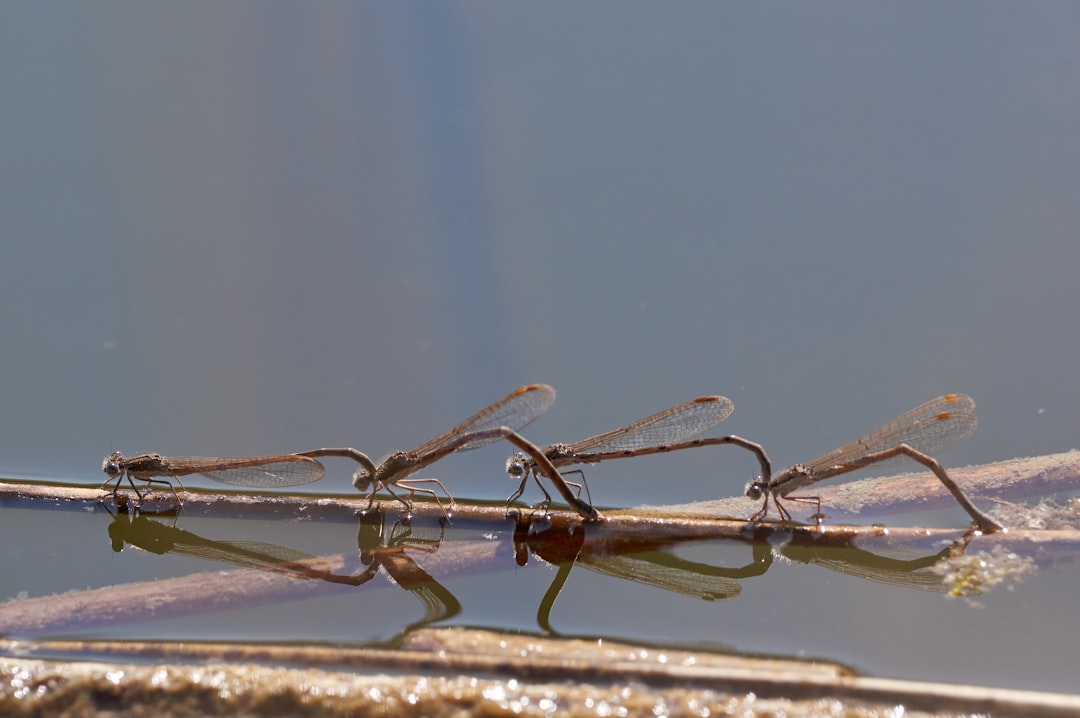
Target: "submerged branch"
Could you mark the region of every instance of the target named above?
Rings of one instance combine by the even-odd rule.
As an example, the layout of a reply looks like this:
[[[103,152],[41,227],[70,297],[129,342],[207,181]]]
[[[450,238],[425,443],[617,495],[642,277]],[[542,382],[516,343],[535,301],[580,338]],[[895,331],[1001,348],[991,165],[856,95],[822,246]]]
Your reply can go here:
[[[641,646],[613,641],[564,640],[472,630],[444,629],[415,631],[401,648],[369,648],[176,643],[62,641],[36,642],[0,641],[0,651],[21,656],[1,660],[4,673],[46,689],[18,695],[12,687],[0,692],[0,707],[45,714],[70,705],[147,711],[246,714],[264,713],[270,695],[274,706],[295,715],[357,715],[371,713],[444,716],[509,710],[529,714],[596,715],[598,703],[616,712],[653,715],[659,705],[675,712],[760,715],[837,713],[869,715],[908,711],[1057,716],[1077,715],[1080,699],[1073,695],[860,676],[833,663],[744,657]],[[73,665],[34,659],[59,655],[83,660]]]

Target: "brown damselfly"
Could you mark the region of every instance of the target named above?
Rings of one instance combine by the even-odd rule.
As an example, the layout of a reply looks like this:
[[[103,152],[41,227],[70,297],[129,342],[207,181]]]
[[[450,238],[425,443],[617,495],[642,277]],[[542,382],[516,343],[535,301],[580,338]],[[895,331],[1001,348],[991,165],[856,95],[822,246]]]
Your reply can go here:
[[[554,467],[581,464],[590,464],[617,458],[625,458],[680,450],[689,448],[725,444],[734,444],[752,451],[757,457],[763,474],[770,473],[769,459],[760,445],[737,436],[730,436],[690,439],[727,419],[734,411],[734,404],[726,397],[714,395],[695,398],[678,406],[659,412],[622,428],[589,437],[571,444],[561,443],[546,447],[542,453]],[[517,490],[507,499],[507,505],[521,497],[530,476],[534,477],[549,502],[550,497],[537,476],[537,460],[519,452],[507,459],[506,470],[510,477],[521,481]]]
[[[815,497],[793,497],[791,493],[809,485],[877,463],[905,456],[929,468],[973,519],[980,530],[987,533],[1002,530],[1002,526],[978,509],[945,471],[939,462],[927,454],[973,434],[978,427],[974,400],[965,394],[951,393],[928,401],[860,438],[837,449],[809,463],[791,466],[774,476],[764,473],[749,483],[745,494],[752,499],[764,499],[762,506],[750,519],[757,520],[766,517],[770,495],[781,519],[790,520],[790,514],[780,503],[779,498],[816,502],[819,506],[815,519],[822,520],[820,500]]]
[[[300,453],[305,456],[342,456],[356,460],[362,466],[354,473],[353,482],[355,489],[368,494],[370,508],[378,491],[384,489],[411,511],[411,498],[414,493],[424,493],[432,496],[446,517],[446,512],[433,485],[441,489],[452,504],[454,500],[440,480],[433,478],[407,478],[423,468],[454,452],[475,449],[504,438],[530,456],[573,508],[586,518],[594,518],[598,515],[591,505],[575,495],[554,466],[537,447],[516,432],[547,410],[554,401],[556,393],[552,387],[542,384],[532,384],[521,387],[445,432],[409,451],[394,452],[376,464],[366,455],[354,449],[321,449]],[[406,491],[410,495],[406,498],[395,493],[394,487]]]
[[[292,454],[225,458],[195,457],[174,458],[151,453],[127,457],[117,451],[105,458],[101,467],[107,476],[102,489],[114,481],[113,494],[118,490],[121,482],[126,479],[141,501],[144,495],[134,483],[135,478],[146,483],[148,487],[154,484],[167,484],[179,501],[175,488],[166,477],[174,478],[184,488],[179,477],[195,474],[201,474],[216,481],[244,487],[273,488],[301,485],[319,480],[325,475],[325,468],[320,462],[308,456]]]

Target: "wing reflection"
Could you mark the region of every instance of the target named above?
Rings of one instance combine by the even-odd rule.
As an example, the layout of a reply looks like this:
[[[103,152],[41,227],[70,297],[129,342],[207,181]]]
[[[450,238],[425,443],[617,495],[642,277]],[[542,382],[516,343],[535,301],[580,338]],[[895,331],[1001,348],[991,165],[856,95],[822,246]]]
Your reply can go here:
[[[949,591],[941,575],[932,570],[936,565],[966,548],[969,536],[932,554],[922,553],[910,547],[897,547],[891,551],[895,556],[883,555],[851,546],[837,546],[821,547],[790,545],[781,548],[783,557],[795,562],[817,565],[839,573],[890,585],[926,591],[944,593]]]
[[[126,510],[116,512],[107,530],[114,551],[121,552],[126,544],[157,555],[170,553],[257,569],[287,574],[302,579],[316,579],[329,580],[343,577],[332,574],[327,560],[293,549],[269,543],[253,541],[229,541],[211,540],[176,526],[163,523],[137,511],[130,512]]]
[[[303,580],[319,580],[337,584],[356,586],[369,582],[383,570],[395,585],[418,596],[424,606],[424,616],[408,628],[419,627],[455,615],[461,611],[460,602],[417,563],[413,555],[430,555],[437,552],[443,539],[442,531],[435,537],[417,536],[411,524],[398,520],[388,527],[385,512],[377,508],[360,515],[357,541],[359,562],[353,571],[334,569],[350,567],[338,557],[319,557],[290,548],[270,543],[254,541],[213,540],[176,526],[174,517],[172,524],[148,516],[136,510],[129,512],[126,505],[114,515],[108,531],[113,550],[119,552],[129,545],[157,555],[176,554],[249,568],[284,574]]]
[[[587,538],[585,526],[578,526],[572,534],[527,515],[518,515],[514,534],[515,554],[518,565],[525,565],[530,553],[559,568],[556,575],[540,603],[537,616],[538,625],[550,635],[560,635],[551,625],[550,615],[555,602],[576,563],[595,572],[652,586],[703,600],[728,600],[741,594],[741,586],[737,579],[760,575],[767,570],[772,561],[772,554],[767,546],[755,544],[753,560],[750,564],[735,568],[715,566],[681,558],[670,551],[671,542],[648,541],[637,537],[631,542],[614,540],[614,536],[596,532],[596,538]]]
[[[975,533],[969,532],[943,548],[935,550],[924,547],[899,545],[883,537],[880,547],[870,550],[853,545],[856,539],[806,540],[804,534],[796,534],[783,545],[775,546],[758,535],[756,540],[744,539],[751,546],[752,560],[743,566],[729,567],[688,560],[675,554],[674,549],[688,542],[661,537],[655,538],[580,526],[569,532],[555,527],[541,518],[518,515],[514,533],[515,556],[519,565],[525,565],[530,554],[558,567],[557,573],[540,604],[537,616],[538,625],[550,635],[560,635],[551,625],[551,610],[573,567],[579,565],[598,573],[639,583],[707,601],[729,600],[741,594],[741,580],[765,574],[778,556],[793,562],[817,565],[855,577],[918,590],[945,593],[952,589],[934,567],[963,554]]]

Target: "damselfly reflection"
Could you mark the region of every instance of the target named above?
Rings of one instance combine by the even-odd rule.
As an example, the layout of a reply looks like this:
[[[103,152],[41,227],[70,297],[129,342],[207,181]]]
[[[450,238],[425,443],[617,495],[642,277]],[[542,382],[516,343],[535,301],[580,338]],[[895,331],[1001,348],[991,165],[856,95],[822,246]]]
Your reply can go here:
[[[417,535],[409,522],[398,521],[389,526],[384,512],[376,509],[360,516],[357,553],[316,556],[283,546],[259,541],[211,539],[134,511],[129,513],[126,502],[119,502],[122,510],[113,515],[108,531],[113,550],[120,553],[128,545],[158,555],[173,554],[285,575],[292,578],[320,581],[341,586],[360,587],[385,572],[391,583],[418,596],[424,606],[425,615],[414,627],[452,616],[462,610],[459,601],[419,565],[413,556],[436,554],[443,539],[443,529],[428,537]],[[294,600],[301,595],[317,595],[334,590],[329,586],[299,595],[297,589],[236,579],[235,584],[258,591],[260,595],[249,598],[253,602]],[[205,608],[196,598],[190,610],[196,612]]]
[[[320,480],[325,474],[325,469],[321,463],[311,457],[292,454],[249,457],[217,458],[199,457],[171,458],[155,453],[150,453],[127,457],[117,450],[103,460],[102,468],[107,477],[102,486],[103,490],[113,481],[112,493],[115,497],[121,483],[125,478],[141,501],[144,497],[135,484],[134,478],[147,483],[147,489],[154,484],[168,485],[179,503],[179,497],[171,481],[159,477],[172,477],[184,488],[179,477],[194,474],[200,474],[219,482],[246,487],[283,487],[300,485]]]
[[[724,396],[703,396],[655,414],[622,428],[589,437],[570,444],[562,443],[550,445],[542,451],[544,455],[555,467],[579,464],[590,464],[608,460],[674,451],[690,448],[733,443],[756,454],[763,475],[770,473],[769,459],[760,445],[737,436],[728,436],[698,439],[691,438],[726,420],[734,411],[734,404]],[[550,496],[539,480],[536,460],[521,452],[507,459],[506,470],[511,478],[520,479],[520,486],[507,500],[508,505],[523,495],[529,476],[533,477],[545,495],[545,503],[550,501]],[[580,492],[580,485],[572,484]],[[578,470],[569,473],[583,473]]]
[[[380,507],[360,513],[357,540],[358,553],[361,561],[366,567],[382,559],[386,552],[399,552],[407,549],[431,555],[437,552],[445,536],[445,527],[440,525],[437,537],[432,537],[416,535],[412,520],[398,519],[387,528],[388,516]]]
[[[884,534],[854,532],[845,537],[833,532],[826,541],[811,532],[785,533],[779,542],[771,532],[757,533],[753,542],[745,532],[738,537],[692,538],[661,534],[651,536],[639,530],[618,531],[608,526],[602,531],[576,530],[548,521],[528,521],[525,515],[516,523],[513,539],[517,564],[524,567],[532,556],[558,568],[538,607],[537,624],[550,635],[561,635],[552,627],[551,612],[574,567],[700,600],[717,601],[738,597],[746,580],[759,577],[771,570],[784,570],[793,562],[821,566],[853,577],[913,589],[941,593],[949,590],[935,570],[945,560],[962,555],[977,533],[972,529],[956,538],[956,532],[948,532],[950,543],[942,549],[941,531],[929,536],[920,531],[905,530]],[[609,604],[631,588],[628,584],[625,589],[604,590]],[[750,548],[750,562],[729,560]],[[698,561],[679,555],[692,549]]]
[[[284,574],[303,579],[332,580],[331,566],[326,559],[283,546],[259,541],[246,541],[214,540],[146,516],[136,511],[129,513],[126,505],[121,504],[107,530],[114,551],[121,552],[126,544],[157,555],[173,554]]]
[[[738,596],[741,591],[740,579],[763,574],[772,562],[771,547],[764,543],[754,544],[752,563],[738,567],[716,566],[679,557],[673,552],[680,540],[649,536],[637,531],[622,533],[597,532],[594,536],[588,528],[576,527],[536,519],[530,515],[520,515],[517,519],[513,536],[515,559],[519,566],[527,565],[530,554],[559,569],[538,605],[537,623],[548,635],[561,635],[551,625],[551,611],[573,568],[578,565],[598,573],[706,601],[726,600]]]
[[[392,453],[376,465],[368,456],[354,449],[322,449],[300,453],[305,456],[344,456],[355,459],[362,466],[354,473],[353,482],[355,489],[368,494],[370,510],[377,491],[384,490],[404,505],[409,512],[412,508],[411,498],[416,493],[426,493],[434,499],[445,517],[449,517],[433,486],[438,486],[453,505],[454,500],[440,480],[433,478],[407,478],[423,468],[454,452],[475,449],[502,439],[508,440],[532,457],[570,505],[586,518],[594,518],[598,515],[591,505],[577,497],[558,472],[537,447],[515,432],[549,409],[555,398],[555,390],[547,385],[535,384],[523,386],[447,431],[411,450]],[[407,497],[400,496],[393,488],[409,492]]]
[[[977,428],[973,399],[965,394],[946,394],[923,404],[864,436],[809,463],[792,466],[771,477],[765,472],[746,487],[746,495],[752,499],[764,499],[762,506],[750,519],[757,520],[766,517],[770,495],[782,520],[790,520],[791,516],[780,503],[779,498],[816,502],[818,506],[815,518],[822,520],[820,501],[817,497],[794,497],[791,493],[806,486],[880,462],[906,456],[930,469],[969,514],[979,529],[987,533],[1001,530],[1002,526],[978,509],[974,505],[938,462],[926,453],[939,449],[974,433]]]
[[[851,545],[818,545],[790,542],[774,549],[785,558],[792,562],[820,566],[832,571],[857,578],[909,589],[940,593],[945,593],[949,590],[935,568],[949,558],[963,555],[972,537],[970,532],[936,552],[914,545],[894,544],[871,550]],[[872,541],[862,543],[873,545]]]
[[[373,577],[382,568],[397,586],[416,595],[424,605],[425,615],[421,620],[406,627],[400,634],[405,636],[409,631],[453,616],[461,612],[461,604],[455,596],[419,565],[410,553],[433,555],[439,550],[444,534],[441,528],[437,539],[415,535],[413,526],[409,521],[396,520],[387,530],[387,515],[378,507],[361,514],[357,541],[360,560],[367,567],[366,574]]]

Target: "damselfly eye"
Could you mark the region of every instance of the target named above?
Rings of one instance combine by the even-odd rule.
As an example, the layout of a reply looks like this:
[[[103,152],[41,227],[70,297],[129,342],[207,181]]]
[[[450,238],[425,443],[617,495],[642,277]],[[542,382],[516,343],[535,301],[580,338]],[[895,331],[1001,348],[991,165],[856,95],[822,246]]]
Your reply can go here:
[[[752,499],[759,499],[765,494],[765,485],[760,479],[756,479],[747,484],[745,492],[746,496]]]
[[[120,475],[121,471],[117,462],[110,457],[108,457],[103,461],[102,470],[110,477],[115,477]]]

